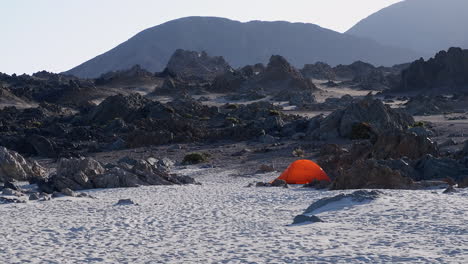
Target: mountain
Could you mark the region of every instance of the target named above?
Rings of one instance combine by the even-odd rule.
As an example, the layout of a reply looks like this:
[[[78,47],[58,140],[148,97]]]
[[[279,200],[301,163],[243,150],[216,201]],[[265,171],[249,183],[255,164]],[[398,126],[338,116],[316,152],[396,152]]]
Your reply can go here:
[[[383,44],[410,49],[422,52],[428,55],[433,54],[440,50],[444,50],[450,47],[457,47],[468,48],[468,34],[466,34],[466,25],[468,25],[468,0],[407,0],[387,7],[361,21],[345,33],[359,37],[369,38]]]
[[[379,44],[374,41],[343,34],[311,24],[282,22],[268,22],[254,21],[243,23],[222,18],[208,17],[189,17],[171,21],[145,30],[109,51],[90,60],[66,72],[79,77],[94,78],[104,73],[129,68],[137,64],[150,71],[159,71],[163,70],[172,54],[178,49],[198,51],[204,51],[214,56],[223,56],[232,67],[239,67],[260,62],[266,63],[272,54],[279,54],[283,56],[295,66],[300,67],[307,63],[318,61],[326,62],[332,65],[341,64],[348,64],[357,60],[361,60],[380,65],[390,65],[414,60],[422,55],[415,52],[400,48],[391,47]]]

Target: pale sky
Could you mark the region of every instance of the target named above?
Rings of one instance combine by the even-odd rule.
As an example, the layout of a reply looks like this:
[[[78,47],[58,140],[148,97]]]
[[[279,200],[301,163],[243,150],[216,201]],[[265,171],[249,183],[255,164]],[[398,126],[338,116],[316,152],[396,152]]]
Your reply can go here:
[[[344,32],[360,20],[385,7],[402,0],[232,0],[228,1],[224,0],[0,0],[0,72],[11,74],[33,73],[42,70],[57,72],[65,71],[83,62],[109,50],[145,29],[177,18],[189,16],[211,16],[224,17],[244,22],[254,20],[274,21],[278,20],[311,23],[340,32]]]

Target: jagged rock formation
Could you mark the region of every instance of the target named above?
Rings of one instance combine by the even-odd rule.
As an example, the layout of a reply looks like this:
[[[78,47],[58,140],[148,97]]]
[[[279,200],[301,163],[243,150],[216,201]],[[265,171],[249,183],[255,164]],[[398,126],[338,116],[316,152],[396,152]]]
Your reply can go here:
[[[10,75],[0,73],[0,82],[5,87],[7,87],[9,92],[15,96],[23,100],[38,102],[46,102],[67,105],[65,104],[76,105],[102,93],[96,89],[93,82],[89,80],[84,80],[71,76],[49,73],[44,71],[36,73],[31,76],[27,75],[22,75],[18,76],[14,74],[10,76]]]
[[[388,130],[404,130],[414,123],[414,119],[407,114],[391,108],[377,99],[374,99],[370,96],[367,97],[360,101],[352,103],[344,109],[340,109],[332,113],[322,120],[318,120],[318,126],[310,132],[312,138],[324,139],[337,137],[354,138],[360,134],[359,127],[369,127],[369,138],[373,132],[378,134]]]
[[[405,105],[405,111],[412,115],[433,115],[442,114],[453,110],[452,103],[446,98],[442,96],[428,96],[420,95],[410,99]]]
[[[156,81],[154,74],[144,69],[139,65],[135,65],[127,70],[114,71],[103,74],[95,80],[95,85],[135,85],[149,83]]]
[[[435,57],[425,61],[421,59],[414,62],[407,69],[402,72],[401,83],[393,90],[406,92],[413,91],[428,91],[432,89],[445,89],[463,91],[468,91],[468,50],[463,50],[459,48],[451,48],[447,51],[440,51]]]
[[[293,105],[301,107],[311,104],[315,102],[315,98],[313,94],[318,89],[309,78],[305,78],[300,71],[295,68],[282,56],[275,55],[271,57],[266,69],[258,65],[245,67],[240,70],[227,73],[217,77],[209,90],[219,92],[234,92],[248,94],[256,93],[259,95],[272,95],[274,100],[281,101],[288,101]]]
[[[45,169],[36,162],[31,162],[27,160],[22,156],[16,152],[7,149],[3,147],[0,147],[0,182],[13,181],[18,181],[37,180],[45,178]]]
[[[104,167],[96,160],[89,158],[82,158],[78,159],[60,159],[56,174],[51,176],[49,180],[41,182],[39,185],[44,192],[50,193],[56,191],[61,191],[69,189],[74,191],[78,190],[100,188],[136,187],[146,185],[157,185],[188,184],[195,183],[193,178],[186,176],[181,176],[170,174],[164,164],[158,160],[153,158],[149,158],[145,160],[136,160],[129,158],[122,159],[116,164],[109,164]]]
[[[314,64],[308,64],[304,65],[303,69],[301,69],[301,73],[302,73],[304,77],[309,78],[325,80],[334,80],[336,79],[336,75],[334,70],[331,66],[326,63],[322,62],[318,62]]]
[[[167,70],[170,72],[175,74],[181,78],[191,80],[191,79],[212,80],[217,76],[232,70],[228,63],[225,61],[223,57],[211,57],[204,51],[200,52],[178,49],[171,57],[167,65]]]

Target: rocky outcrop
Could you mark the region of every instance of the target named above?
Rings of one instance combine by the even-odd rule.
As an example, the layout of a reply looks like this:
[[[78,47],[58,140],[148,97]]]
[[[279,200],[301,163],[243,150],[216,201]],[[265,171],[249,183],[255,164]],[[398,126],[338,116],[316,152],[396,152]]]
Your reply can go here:
[[[61,159],[59,162],[56,175],[52,175],[49,180],[40,184],[40,188],[45,192],[61,191],[65,189],[69,189],[74,191],[78,190],[98,188],[106,188],[135,187],[145,185],[159,185],[186,184],[195,183],[192,177],[175,175],[168,172],[168,163],[157,159],[151,158],[144,160],[136,160],[129,158],[125,158],[121,160],[116,164],[109,164],[104,167],[100,163],[93,159],[89,158],[81,158],[79,159],[74,158],[70,159]]]
[[[395,91],[419,91],[435,89],[445,89],[467,91],[468,83],[468,50],[463,50],[460,48],[451,48],[447,51],[440,51],[435,57],[425,61],[421,59],[414,62],[407,69],[402,72],[402,76],[400,84],[395,89]]]
[[[406,157],[412,160],[418,159],[427,154],[438,156],[439,152],[437,144],[425,136],[421,136],[413,133],[408,133],[396,131],[385,133],[379,135],[376,142],[373,146],[372,157],[379,159],[398,159],[402,157]]]
[[[117,71],[112,71],[104,74],[95,80],[95,85],[134,85],[147,83],[156,81],[156,79],[154,74],[144,69],[139,65],[135,65],[129,69],[125,70]]]
[[[364,126],[368,126],[374,133],[379,134],[388,130],[404,130],[414,123],[414,119],[412,117],[405,113],[397,111],[382,103],[380,100],[368,96],[361,101],[353,102],[344,109],[337,110],[319,122],[319,127],[316,129],[310,132],[312,138],[323,139],[340,137],[351,138],[355,138],[354,131],[355,133],[359,125]]]
[[[367,76],[377,69],[373,65],[361,61],[357,61],[349,65],[339,65],[333,68],[334,71],[337,78],[337,79],[348,80],[352,80],[363,76]]]
[[[189,80],[191,79],[212,80],[218,75],[231,71],[231,67],[229,65],[224,59],[223,57],[210,57],[206,52],[186,51],[188,50],[177,49],[169,60],[167,65],[167,69],[171,72],[175,73],[183,79]]]
[[[38,164],[38,163],[34,161],[32,162],[25,159],[24,157],[17,153],[9,150],[3,147],[0,147],[0,181],[4,182],[7,181],[33,181],[38,180],[45,179],[46,175],[45,169]]]
[[[350,169],[346,170],[337,177],[332,184],[331,189],[337,190],[344,189],[405,189],[411,187],[412,181],[410,178],[402,176],[398,170],[394,170],[386,166],[378,164],[375,160],[367,160],[363,161],[356,161]]]
[[[314,64],[308,64],[304,65],[304,67],[301,71],[302,75],[306,78],[310,78],[322,80],[334,80],[336,79],[336,75],[333,68],[329,65],[323,62],[318,62]]]
[[[405,111],[412,115],[434,115],[441,114],[453,111],[453,107],[448,99],[442,96],[428,96],[420,95],[410,99],[405,105]]]
[[[445,157],[435,157],[429,154],[424,156],[420,159],[414,163],[414,167],[419,174],[417,180],[427,180],[440,179],[451,178],[457,182],[461,182],[468,178],[468,164],[464,164],[460,161]]]
[[[266,92],[273,91],[280,91],[286,89],[294,91],[312,91],[317,89],[310,79],[306,79],[299,71],[289,64],[289,63],[283,56],[275,55],[271,57],[269,62],[264,72],[260,74],[253,80],[255,85],[262,87]]]
[[[109,97],[91,111],[88,116],[87,119],[91,122],[99,124],[104,124],[117,118],[125,120],[133,119],[132,116],[140,109],[149,103],[150,101],[138,94],[133,94],[129,96],[117,95]]]

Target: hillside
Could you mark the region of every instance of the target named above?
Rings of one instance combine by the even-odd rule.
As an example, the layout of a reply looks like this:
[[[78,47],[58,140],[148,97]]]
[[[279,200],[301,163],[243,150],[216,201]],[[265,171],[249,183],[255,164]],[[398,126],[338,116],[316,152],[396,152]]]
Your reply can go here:
[[[415,50],[430,55],[450,47],[457,47],[468,48],[468,36],[465,28],[468,23],[468,16],[465,15],[468,10],[468,1],[464,0],[407,0],[388,7],[364,19],[345,33],[360,37],[371,39],[383,44]]]

